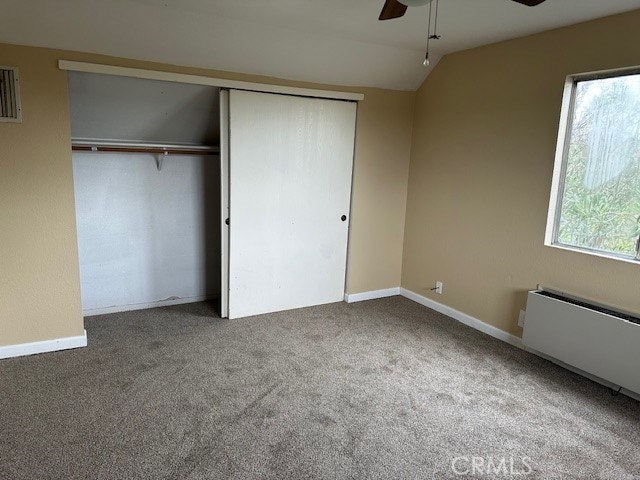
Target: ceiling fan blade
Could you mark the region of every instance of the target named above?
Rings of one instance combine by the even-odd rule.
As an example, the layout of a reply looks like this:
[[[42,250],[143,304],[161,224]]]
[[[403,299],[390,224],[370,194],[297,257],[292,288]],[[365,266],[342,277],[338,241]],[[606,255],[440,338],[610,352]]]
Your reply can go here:
[[[540,4],[544,2],[546,0],[512,0],[514,1],[521,4],[532,7]]]
[[[401,17],[404,15],[407,9],[407,6],[401,3],[396,0],[386,0],[379,17],[379,20],[386,20]]]

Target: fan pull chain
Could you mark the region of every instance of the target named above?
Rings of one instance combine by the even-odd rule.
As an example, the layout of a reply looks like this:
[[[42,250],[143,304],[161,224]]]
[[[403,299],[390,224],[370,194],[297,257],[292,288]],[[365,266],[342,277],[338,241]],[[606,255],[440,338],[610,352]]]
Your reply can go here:
[[[434,32],[432,36],[431,32],[432,18],[432,14],[433,0],[429,3],[428,26],[427,38],[426,51],[425,59],[423,63],[425,66],[429,66],[430,63],[429,58],[430,40],[437,40],[441,38],[437,33],[437,26],[438,14],[439,0],[435,0],[436,5],[435,10],[435,17],[433,22]]]

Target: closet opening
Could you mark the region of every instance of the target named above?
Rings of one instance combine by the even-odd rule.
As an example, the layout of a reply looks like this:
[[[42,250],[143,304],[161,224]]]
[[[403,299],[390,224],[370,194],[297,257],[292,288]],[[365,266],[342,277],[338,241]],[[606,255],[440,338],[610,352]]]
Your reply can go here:
[[[220,89],[212,86],[68,71],[74,185],[83,312],[86,316],[208,300],[214,302],[219,315],[221,292],[221,253],[220,104]]]

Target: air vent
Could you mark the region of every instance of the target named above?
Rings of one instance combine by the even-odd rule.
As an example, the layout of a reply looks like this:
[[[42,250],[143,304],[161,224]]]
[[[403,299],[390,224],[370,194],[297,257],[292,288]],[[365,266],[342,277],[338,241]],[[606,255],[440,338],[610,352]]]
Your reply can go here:
[[[0,66],[0,122],[21,122],[21,113],[19,89],[19,81],[17,68]]]

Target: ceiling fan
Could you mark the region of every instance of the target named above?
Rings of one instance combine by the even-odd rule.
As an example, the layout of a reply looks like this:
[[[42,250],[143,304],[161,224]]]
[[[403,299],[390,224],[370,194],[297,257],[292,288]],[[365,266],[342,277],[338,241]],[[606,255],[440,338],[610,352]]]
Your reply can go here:
[[[386,0],[378,20],[386,20],[401,17],[405,14],[408,6],[420,6],[428,4],[431,0]],[[532,7],[540,4],[546,0],[511,0],[521,4]]]

